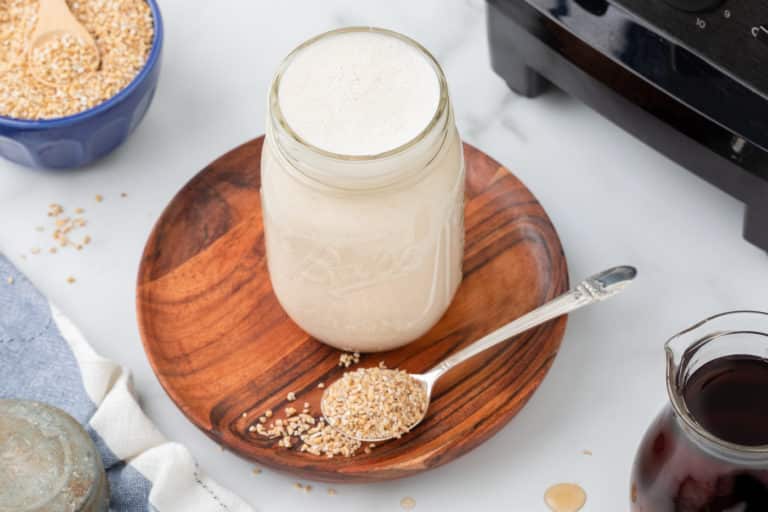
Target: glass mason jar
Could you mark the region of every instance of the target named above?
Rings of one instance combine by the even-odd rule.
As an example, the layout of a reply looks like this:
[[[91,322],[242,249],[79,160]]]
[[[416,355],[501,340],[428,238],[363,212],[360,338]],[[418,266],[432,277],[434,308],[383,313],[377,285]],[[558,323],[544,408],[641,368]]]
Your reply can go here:
[[[79,423],[63,410],[40,402],[21,400],[0,399],[0,512],[34,512],[57,511],[82,512],[108,512],[110,491],[109,484],[99,453],[93,441]]]
[[[433,57],[415,41],[391,31],[367,28],[341,29],[345,31],[365,30],[396,38],[420,51],[433,69],[439,82],[439,100],[432,119],[417,136],[400,146],[377,155],[350,155],[330,153],[305,141],[290,127],[281,111],[279,92],[281,78],[296,54],[312,43],[341,31],[326,33],[301,45],[285,59],[272,84],[261,167],[262,203],[268,266],[274,292],[288,315],[311,336],[342,350],[368,352],[388,350],[406,344],[428,331],[446,311],[461,281],[464,238],[464,162],[461,142],[458,134],[443,72]]]
[[[631,511],[636,512],[753,512],[768,510],[768,407],[752,407],[756,401],[765,404],[766,396],[754,396],[745,401],[743,397],[756,393],[765,393],[768,368],[768,313],[753,311],[736,311],[718,315],[703,321],[671,338],[666,344],[667,362],[667,387],[670,401],[646,432],[636,455],[631,483]],[[704,367],[702,377],[695,374]]]

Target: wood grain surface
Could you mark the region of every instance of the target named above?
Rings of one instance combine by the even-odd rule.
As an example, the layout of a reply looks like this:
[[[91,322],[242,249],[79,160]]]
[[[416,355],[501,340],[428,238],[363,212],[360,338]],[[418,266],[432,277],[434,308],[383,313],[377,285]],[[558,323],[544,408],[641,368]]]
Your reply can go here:
[[[139,324],[147,356],[162,386],[187,417],[210,437],[233,452],[264,465],[315,480],[347,482],[378,481],[408,476],[446,463],[471,450],[503,427],[525,404],[545,376],[557,352],[566,327],[565,316],[530,331],[454,369],[440,381],[425,421],[404,438],[377,446],[371,453],[330,459],[277,447],[277,440],[267,440],[247,430],[266,409],[281,410],[288,405],[284,397],[291,391],[319,412],[320,382],[331,383],[344,372],[338,366],[339,352],[309,337],[286,316],[273,295],[266,266],[259,191],[262,136],[235,149],[205,168],[178,193],[160,217],[146,245],[138,276],[137,301]],[[556,231],[538,201],[523,184],[498,163],[472,146],[464,145],[467,170],[464,281],[447,313],[429,333],[405,347],[388,353],[363,355],[360,366],[373,366],[383,359],[387,365],[420,373],[458,349],[565,291],[568,286],[567,266]]]

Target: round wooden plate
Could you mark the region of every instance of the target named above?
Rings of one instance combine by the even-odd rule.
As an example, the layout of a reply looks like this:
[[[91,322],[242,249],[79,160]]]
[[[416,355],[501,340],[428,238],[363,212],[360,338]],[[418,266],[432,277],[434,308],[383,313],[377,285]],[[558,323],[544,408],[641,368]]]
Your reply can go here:
[[[559,318],[484,353],[447,374],[436,389],[426,420],[402,439],[381,444],[370,453],[330,459],[277,447],[277,440],[268,440],[247,430],[267,408],[279,412],[287,406],[286,394],[294,391],[300,404],[307,401],[319,412],[320,382],[331,383],[344,372],[338,365],[339,352],[308,336],[286,316],[273,294],[266,266],[259,192],[262,136],[233,150],[206,167],[179,192],[160,217],[146,245],[138,277],[137,301],[139,325],[147,355],[161,384],[187,417],[209,436],[232,451],[267,466],[291,472],[307,479],[346,482],[378,481],[408,476],[446,463],[471,450],[499,430],[524,406],[551,366],[564,333],[566,317]],[[565,291],[568,287],[567,266],[558,236],[545,211],[526,187],[498,163],[472,146],[464,145],[467,172],[464,280],[449,311],[429,333],[404,348],[386,353],[363,355],[360,365],[372,366],[383,360],[389,366],[420,373],[458,349]]]

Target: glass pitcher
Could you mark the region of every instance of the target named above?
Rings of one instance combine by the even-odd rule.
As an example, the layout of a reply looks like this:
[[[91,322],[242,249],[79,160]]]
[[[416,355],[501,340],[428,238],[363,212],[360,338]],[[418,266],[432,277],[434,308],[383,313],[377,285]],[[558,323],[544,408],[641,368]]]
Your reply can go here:
[[[667,388],[670,401],[646,432],[636,455],[631,482],[631,512],[768,512],[768,313],[756,311],[734,311],[709,318],[672,337],[665,345],[667,360]]]

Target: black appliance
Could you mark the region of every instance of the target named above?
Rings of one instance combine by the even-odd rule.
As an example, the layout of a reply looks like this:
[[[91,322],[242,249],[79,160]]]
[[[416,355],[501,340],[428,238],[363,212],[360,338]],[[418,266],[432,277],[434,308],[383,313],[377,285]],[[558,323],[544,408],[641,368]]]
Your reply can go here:
[[[656,149],[746,204],[745,239],[768,251],[768,0],[488,0],[487,16],[492,64],[513,90],[525,96],[536,97],[550,82],[576,97]]]

